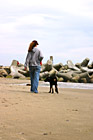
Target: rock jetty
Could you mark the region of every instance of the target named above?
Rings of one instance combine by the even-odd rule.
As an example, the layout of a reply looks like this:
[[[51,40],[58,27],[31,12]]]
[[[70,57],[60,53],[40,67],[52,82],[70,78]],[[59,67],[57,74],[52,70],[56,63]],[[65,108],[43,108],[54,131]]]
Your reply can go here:
[[[51,55],[50,58],[45,64],[42,64],[41,69],[40,76],[40,80],[44,80],[45,78],[49,76],[51,77],[55,75],[57,78],[59,82],[69,82],[86,83],[93,83],[93,61],[90,65],[89,63],[90,59],[89,58],[85,58],[81,63],[72,64],[74,63],[70,60],[67,61],[67,64],[63,65],[62,63],[54,64],[53,63],[53,58]],[[0,66],[0,77],[4,77],[19,78],[24,78],[29,77],[29,70],[28,68],[26,72],[23,64],[19,63],[19,61],[15,60],[14,59],[9,67],[5,66],[4,68],[4,66]]]

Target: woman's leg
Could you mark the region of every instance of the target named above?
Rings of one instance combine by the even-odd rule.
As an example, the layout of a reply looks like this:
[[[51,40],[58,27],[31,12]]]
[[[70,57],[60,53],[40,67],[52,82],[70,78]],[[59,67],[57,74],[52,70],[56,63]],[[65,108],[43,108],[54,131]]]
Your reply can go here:
[[[34,78],[33,83],[33,88],[35,93],[38,93],[38,87],[39,81],[39,77],[41,66],[35,66],[34,75],[34,77],[33,80]]]
[[[33,89],[34,81],[34,67],[30,66],[29,67],[30,79],[31,83],[31,87],[30,91],[33,92],[34,92],[34,87]]]

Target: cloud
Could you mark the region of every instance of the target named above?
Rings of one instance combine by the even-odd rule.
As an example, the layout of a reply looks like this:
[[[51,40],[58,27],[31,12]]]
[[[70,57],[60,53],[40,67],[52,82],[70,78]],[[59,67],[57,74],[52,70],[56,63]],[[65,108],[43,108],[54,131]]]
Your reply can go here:
[[[70,14],[74,15],[85,16],[90,16],[90,17],[92,16],[93,18],[93,13],[92,15],[93,10],[92,5],[93,7],[93,1],[91,0],[69,0],[71,1],[67,0],[54,0],[56,1],[52,0],[51,1],[49,0],[33,0],[35,1],[31,0],[15,0],[17,1],[11,0],[3,0],[0,7],[1,8],[3,9],[4,6],[6,8],[3,10],[9,9],[7,10],[11,9],[9,10],[15,10],[16,8],[16,7],[21,10],[27,7],[28,8],[32,9],[34,7],[37,12],[38,7],[39,8],[48,8],[52,9],[51,8],[61,12],[63,11]],[[42,12],[42,9],[41,10]]]
[[[90,64],[93,60],[93,55],[92,57],[93,48],[91,47],[87,47],[85,48],[81,48],[69,49],[62,52],[61,50],[59,53],[59,51],[55,53],[53,52],[54,53],[50,52],[49,55],[50,57],[51,55],[54,56],[54,63],[60,63],[60,62],[64,64],[66,64],[67,60],[72,60],[72,61],[75,65],[75,63],[79,63],[82,62],[87,56],[90,60]],[[48,56],[47,59],[49,59]]]
[[[40,45],[39,47],[43,52],[45,57],[44,60],[45,61],[50,57],[48,56],[53,55],[56,63],[62,59],[65,63],[67,59],[80,60],[85,57],[89,57],[89,55],[92,60],[93,58],[91,52],[93,45],[93,8],[93,4],[92,0],[59,0],[44,0],[33,0],[35,1],[29,0],[15,0],[17,1],[9,0],[3,0],[1,4],[0,5],[0,58],[1,60],[4,56],[4,55],[8,57],[8,55],[15,53],[18,58],[22,61],[23,57],[25,57],[28,47],[29,43],[34,39],[37,39]],[[83,52],[85,49],[87,53]],[[13,55],[11,55],[11,58],[13,58]],[[77,56],[76,52],[78,52]],[[5,63],[7,62],[6,60]]]

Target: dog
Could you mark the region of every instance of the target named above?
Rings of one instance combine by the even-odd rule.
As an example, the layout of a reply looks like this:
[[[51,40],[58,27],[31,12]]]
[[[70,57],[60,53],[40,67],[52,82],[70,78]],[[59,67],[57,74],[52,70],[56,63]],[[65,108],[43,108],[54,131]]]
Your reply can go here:
[[[51,89],[53,94],[54,92],[53,85],[55,85],[55,91],[58,95],[58,90],[57,81],[57,77],[55,76],[53,77],[48,77],[43,81],[51,83],[50,84],[50,89],[49,93],[51,93]]]

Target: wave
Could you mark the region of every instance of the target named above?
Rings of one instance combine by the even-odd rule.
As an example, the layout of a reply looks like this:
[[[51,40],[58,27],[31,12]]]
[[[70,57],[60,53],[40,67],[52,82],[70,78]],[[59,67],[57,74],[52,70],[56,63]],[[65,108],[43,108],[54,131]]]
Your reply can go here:
[[[82,89],[93,89],[93,84],[91,83],[68,83],[62,82],[58,82],[58,87],[63,88],[69,88]],[[50,86],[49,85],[49,83],[47,82],[41,82],[40,81],[39,86],[44,87]]]

